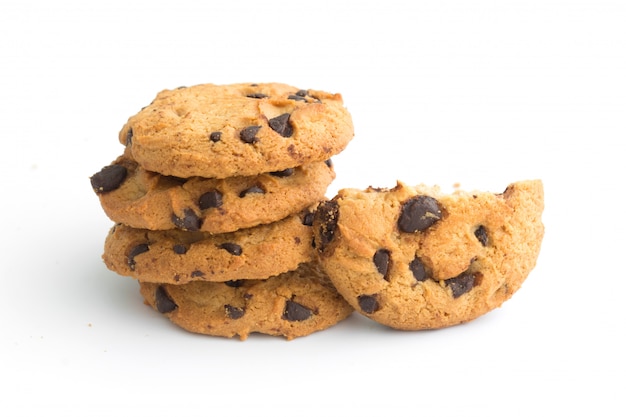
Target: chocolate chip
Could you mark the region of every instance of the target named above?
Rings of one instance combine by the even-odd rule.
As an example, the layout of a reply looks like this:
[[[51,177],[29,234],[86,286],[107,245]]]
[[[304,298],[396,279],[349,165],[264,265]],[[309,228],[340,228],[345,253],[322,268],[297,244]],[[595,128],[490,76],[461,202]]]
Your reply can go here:
[[[149,251],[149,245],[146,243],[142,243],[132,248],[127,256],[127,264],[132,272],[133,270],[134,272],[136,263],[134,258],[139,255],[148,251]]]
[[[172,214],[172,221],[176,227],[182,230],[187,231],[198,231],[201,226],[201,220],[193,210],[188,208],[184,210],[183,217],[178,217],[174,214]]]
[[[428,277],[425,267],[420,258],[416,257],[415,256],[414,260],[409,263],[409,267],[412,272],[414,277],[416,281],[421,282],[425,281]]]
[[[126,178],[127,174],[127,170],[124,166],[115,164],[104,167],[97,173],[92,176],[90,180],[93,190],[97,193],[105,193],[119,188]]]
[[[326,165],[330,168],[334,167],[333,166],[333,161],[331,159],[327,159],[325,162]]]
[[[389,269],[390,263],[390,251],[386,249],[380,249],[375,252],[373,257],[373,261],[378,271],[383,277],[385,280],[389,281],[387,274]]]
[[[264,194],[265,192],[260,186],[256,185],[253,186],[241,192],[240,191],[239,197],[242,198],[249,194]]]
[[[467,271],[460,274],[459,276],[445,280],[446,285],[450,286],[454,298],[457,298],[471,290],[475,286],[476,277],[475,275]]]
[[[315,216],[315,212],[306,212],[302,217],[302,224],[306,226],[312,226],[314,221]]]
[[[185,245],[181,244],[175,244],[173,247],[173,251],[177,254],[182,255],[186,253],[188,249],[187,248]]]
[[[365,313],[370,314],[375,312],[379,310],[380,308],[377,295],[362,295],[357,298],[360,309]]]
[[[244,316],[245,310],[244,308],[235,307],[231,305],[228,304],[224,306],[225,308],[226,314],[228,318],[233,319],[238,319]]]
[[[289,321],[303,321],[311,317],[314,314],[311,310],[296,302],[289,299],[286,303],[284,313],[283,311],[282,319]]]
[[[242,286],[245,280],[241,279],[237,280],[233,280],[225,281],[224,284],[230,287],[235,288]]]
[[[286,177],[288,177],[294,174],[295,170],[294,168],[287,168],[287,169],[280,171],[275,171],[270,173],[270,175],[281,178]]]
[[[254,93],[246,95],[246,97],[250,98],[259,99],[270,97],[268,95],[261,93]]]
[[[328,244],[333,240],[336,231],[339,214],[339,210],[338,203],[333,200],[321,202],[316,212],[316,218],[319,219],[319,237],[320,235],[319,250],[323,251]]]
[[[294,132],[293,127],[289,121],[290,117],[290,113],[285,113],[281,115],[271,119],[268,121],[270,128],[278,133],[284,137],[291,137]]]
[[[483,246],[487,246],[488,242],[488,237],[486,228],[482,225],[481,225],[475,230],[474,234],[479,241],[482,245]]]
[[[210,134],[209,139],[213,142],[218,142],[221,140],[222,132],[216,131],[211,133]]]
[[[301,101],[306,101],[306,99],[305,97],[307,96],[308,92],[307,90],[300,90],[293,94],[288,95],[288,99],[290,100]]]
[[[242,254],[242,250],[241,246],[235,243],[227,242],[225,243],[224,243],[219,246],[220,248],[225,250],[231,254],[236,256],[240,256]]]
[[[165,290],[163,286],[158,286],[155,293],[155,303],[157,311],[162,314],[169,313],[175,310],[177,306],[173,300],[169,296]]]
[[[223,194],[216,190],[212,190],[201,195],[198,202],[199,208],[203,210],[211,208],[216,208],[222,206],[223,202]]]
[[[256,135],[261,128],[263,126],[250,126],[245,128],[240,131],[240,139],[244,142],[250,144],[256,143],[260,139],[256,138]]]
[[[401,231],[411,233],[418,231],[423,231],[434,224],[441,219],[442,214],[437,200],[431,197],[422,195],[410,199],[403,203],[400,216],[398,220],[398,226]]]
[[[132,143],[133,133],[133,129],[131,128],[130,127],[126,135],[126,146],[131,145]]]
[[[191,274],[190,274],[192,278],[201,278],[205,276],[206,275],[203,271],[199,270],[196,270],[192,271]]]

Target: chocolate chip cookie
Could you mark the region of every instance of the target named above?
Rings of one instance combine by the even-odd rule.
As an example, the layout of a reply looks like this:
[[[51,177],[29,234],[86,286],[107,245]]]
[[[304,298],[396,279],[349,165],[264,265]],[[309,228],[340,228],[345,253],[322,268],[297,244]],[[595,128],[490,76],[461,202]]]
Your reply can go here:
[[[219,283],[215,282],[193,282],[182,285],[140,282],[140,291],[148,305],[164,315],[176,325],[191,332],[231,338],[237,336],[243,341],[252,333],[261,333],[275,336],[284,336],[289,340],[331,327],[349,316],[354,310],[338,293],[316,263],[305,264],[299,266],[296,270],[261,280],[238,280]]]
[[[543,210],[543,186],[540,179],[513,183],[501,194],[457,191],[448,195],[433,187],[419,186],[411,187],[400,182],[392,189],[342,190],[331,200],[321,204],[314,219],[314,241],[324,268],[340,293],[360,313],[378,322],[396,329],[411,330],[440,328],[470,321],[498,307],[518,290],[536,263],[544,232],[541,218]]]
[[[260,173],[281,171],[314,162],[324,161],[344,150],[354,135],[353,123],[340,95],[316,90],[305,90],[279,83],[241,84],[225,85],[204,84],[160,92],[151,103],[129,119],[120,132],[119,139],[128,149],[133,159],[147,170],[183,178],[198,176],[208,178],[220,178],[255,175]]]
[[[277,221],[302,210],[323,199],[328,186],[336,177],[330,161],[315,162],[293,168],[246,177],[232,177],[221,179],[209,179],[200,177],[182,178],[167,176],[145,170],[127,156],[121,156],[111,164],[92,176],[92,187],[99,197],[102,208],[112,221],[136,228],[155,230],[181,229],[214,233],[225,233]]]
[[[109,269],[123,276],[129,276],[145,282],[152,282],[181,284],[192,281],[225,281],[243,279],[261,279],[296,269],[300,263],[312,261],[316,256],[312,244],[312,211],[306,210],[279,221],[229,233],[213,234],[205,232],[175,229],[162,231],[132,228],[121,224],[114,225],[105,240],[103,259]]]

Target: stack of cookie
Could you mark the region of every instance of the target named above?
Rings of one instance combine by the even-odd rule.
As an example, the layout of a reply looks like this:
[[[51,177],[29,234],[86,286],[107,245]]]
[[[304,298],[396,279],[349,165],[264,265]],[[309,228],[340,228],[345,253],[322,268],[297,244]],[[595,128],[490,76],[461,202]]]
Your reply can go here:
[[[119,139],[126,149],[115,161],[91,177],[91,183],[107,216],[116,223],[106,238],[103,258],[107,267],[118,274],[138,279],[145,302],[187,331],[243,339],[253,332],[284,336],[290,339],[330,327],[347,317],[354,310],[337,291],[320,266],[313,244],[313,219],[315,210],[335,176],[330,158],[343,151],[353,137],[352,121],[340,95],[311,90],[302,90],[285,84],[268,83],[264,84],[201,85],[161,91],[152,103],[130,118],[120,132]]]

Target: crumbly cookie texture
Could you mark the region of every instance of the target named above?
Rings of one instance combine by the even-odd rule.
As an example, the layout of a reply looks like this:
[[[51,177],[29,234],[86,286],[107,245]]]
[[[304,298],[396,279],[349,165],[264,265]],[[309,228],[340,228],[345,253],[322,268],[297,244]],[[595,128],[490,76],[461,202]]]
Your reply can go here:
[[[224,178],[234,176],[247,176],[267,172],[279,171],[314,162],[323,161],[344,150],[354,135],[353,123],[340,95],[314,90],[304,90],[281,83],[240,84],[224,85],[204,84],[159,92],[153,102],[131,117],[120,131],[119,138],[136,161],[147,170],[178,177]]]
[[[312,245],[311,211],[307,210],[300,213],[292,215],[280,221],[228,233],[216,234],[179,230],[156,231],[132,228],[121,224],[113,226],[105,240],[103,259],[109,269],[123,276],[129,276],[145,282],[152,282],[181,284],[193,281],[225,281],[241,279],[261,279],[296,269],[300,263],[312,261],[316,255]]]
[[[226,233],[277,221],[303,210],[324,198],[328,185],[334,180],[335,174],[330,161],[312,163],[285,170],[245,177],[233,177],[222,179],[209,179],[200,177],[182,178],[161,175],[144,169],[127,156],[120,156],[110,165],[104,168],[92,177],[92,185],[99,198],[103,210],[112,221],[136,228],[158,230],[181,229],[214,233]]]
[[[437,187],[409,186],[400,182],[393,189],[341,190],[335,198],[320,205],[314,220],[314,240],[323,266],[337,289],[358,312],[380,323],[396,329],[411,330],[442,328],[472,320],[498,307],[518,290],[536,263],[545,230],[541,218],[544,206],[542,181],[530,180],[510,184],[502,194],[458,191],[450,194],[442,193]]]
[[[276,336],[283,336],[289,340],[329,328],[346,318],[352,313],[353,309],[337,292],[323,272],[316,263],[305,264],[299,266],[296,270],[261,280],[243,280],[220,283],[212,282],[195,282],[179,285],[140,282],[140,291],[144,298],[145,303],[164,315],[177,326],[191,332],[231,338],[237,336],[243,341],[252,333],[260,333]]]

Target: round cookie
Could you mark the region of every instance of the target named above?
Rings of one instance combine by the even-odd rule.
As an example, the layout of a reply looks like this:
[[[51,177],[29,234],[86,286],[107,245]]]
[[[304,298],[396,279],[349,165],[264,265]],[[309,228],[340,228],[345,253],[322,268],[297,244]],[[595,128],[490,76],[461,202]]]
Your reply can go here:
[[[140,290],[147,304],[170,319],[176,325],[191,332],[231,338],[237,336],[242,340],[246,339],[250,333],[256,332],[276,336],[284,336],[289,340],[329,328],[349,316],[353,309],[337,292],[328,279],[315,263],[301,265],[296,270],[261,280],[243,280],[220,283],[214,282],[195,282],[179,285],[140,282]]]
[[[113,226],[105,240],[103,259],[109,269],[121,275],[133,277],[141,281],[180,284],[192,281],[226,281],[240,279],[261,279],[295,269],[301,263],[311,261],[316,255],[312,245],[312,213],[308,211],[292,215],[280,221],[224,234],[214,234],[177,230],[155,231],[133,228],[120,224]]]
[[[224,85],[204,84],[159,92],[152,103],[130,118],[120,131],[119,141],[126,146],[134,159],[147,170],[184,178],[195,176],[214,178],[255,175],[259,173],[279,171],[313,162],[324,161],[343,150],[354,136],[352,117],[344,106],[341,95],[314,90],[303,90],[281,83],[243,84]]]
[[[211,179],[196,177],[186,179],[161,175],[144,169],[126,156],[122,156],[91,178],[93,187],[107,216],[115,222],[138,228],[161,230],[180,228],[191,231],[200,231],[212,233],[225,233],[277,221],[302,210],[323,199],[328,186],[336,177],[330,161],[312,163],[281,171],[246,177],[231,177],[223,179]]]
[[[319,252],[320,261],[339,292],[360,313],[389,327],[405,330],[434,329],[470,321],[499,306],[516,292],[535,265],[543,238],[544,228],[541,218],[543,210],[543,187],[540,180],[514,182],[502,194],[457,191],[451,194],[444,194],[439,189],[422,186],[411,187],[399,182],[394,189],[341,190],[335,198],[321,204],[316,213],[314,223],[314,242]]]

